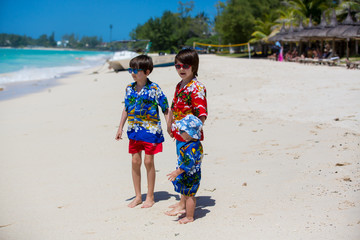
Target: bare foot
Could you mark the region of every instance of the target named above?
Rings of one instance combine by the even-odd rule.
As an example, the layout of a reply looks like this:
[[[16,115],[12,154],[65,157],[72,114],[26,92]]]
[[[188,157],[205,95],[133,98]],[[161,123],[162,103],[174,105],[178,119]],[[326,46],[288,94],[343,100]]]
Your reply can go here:
[[[178,206],[176,207],[175,207],[170,211],[166,211],[165,214],[169,216],[176,216],[180,214],[184,214],[185,213],[185,209],[181,208]]]
[[[191,218],[185,217],[181,219],[178,221],[180,224],[186,224],[190,222],[193,222],[194,220],[194,218]]]
[[[132,202],[128,204],[128,207],[132,208],[136,207],[136,206],[141,204],[142,202],[142,200],[137,198],[135,198]]]
[[[170,204],[169,208],[175,208],[179,206],[179,203],[176,203],[171,205]]]
[[[148,208],[152,207],[155,203],[154,201],[148,201],[146,200],[142,206],[141,208]]]

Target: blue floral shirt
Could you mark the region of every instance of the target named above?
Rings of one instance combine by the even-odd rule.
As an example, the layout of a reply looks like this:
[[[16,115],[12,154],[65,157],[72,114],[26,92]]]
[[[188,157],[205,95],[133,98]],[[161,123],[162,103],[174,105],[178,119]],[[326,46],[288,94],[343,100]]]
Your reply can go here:
[[[164,141],[158,107],[160,107],[163,113],[168,109],[168,101],[165,95],[160,88],[158,84],[152,82],[148,79],[146,84],[139,93],[136,90],[136,82],[130,84],[126,87],[125,102],[125,108],[128,115],[128,127],[127,134],[129,139],[145,141],[151,143],[160,143]]]

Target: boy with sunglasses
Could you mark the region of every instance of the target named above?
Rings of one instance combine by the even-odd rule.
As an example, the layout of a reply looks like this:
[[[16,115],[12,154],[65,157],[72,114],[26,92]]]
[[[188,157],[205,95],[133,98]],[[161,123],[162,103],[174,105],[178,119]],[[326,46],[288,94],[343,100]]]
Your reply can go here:
[[[207,110],[206,89],[204,85],[197,80],[199,63],[199,58],[197,52],[192,49],[183,49],[175,56],[175,67],[179,76],[180,76],[181,80],[177,85],[171,107],[171,111],[169,111],[169,118],[167,130],[171,137],[176,138],[176,144],[177,154],[179,158],[181,148],[186,144],[186,140],[182,137],[178,127],[176,125],[176,121],[180,121],[189,115],[193,115],[198,118],[204,123],[207,117]],[[186,198],[182,195],[179,203],[171,206],[173,210],[166,212],[167,215],[174,216],[184,212],[186,205]],[[185,217],[179,223],[186,223],[190,221]],[[203,131],[201,130],[200,142],[204,139]]]
[[[145,151],[144,163],[147,173],[148,189],[146,199],[141,208],[147,208],[152,207],[154,203],[155,170],[154,163],[154,155],[162,151],[162,143],[164,139],[161,126],[159,111],[158,107],[160,107],[165,117],[168,122],[168,102],[166,97],[157,83],[152,82],[147,78],[153,69],[153,63],[151,57],[144,55],[139,55],[130,61],[130,67],[128,70],[135,82],[131,83],[126,87],[125,100],[125,106],[122,112],[120,123],[115,139],[118,140],[122,139],[123,128],[127,118],[128,122],[127,134],[129,139],[129,153],[132,154],[132,175],[135,192],[135,197],[132,202],[127,205],[132,208],[142,203],[141,192],[141,177],[142,151]]]

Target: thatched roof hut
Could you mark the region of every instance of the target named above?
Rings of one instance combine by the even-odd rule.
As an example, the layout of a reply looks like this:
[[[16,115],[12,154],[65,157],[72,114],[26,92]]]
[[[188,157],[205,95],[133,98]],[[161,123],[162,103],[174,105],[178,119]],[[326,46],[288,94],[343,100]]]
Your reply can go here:
[[[288,31],[285,29],[284,24],[279,33],[272,37],[267,40],[272,41],[278,41],[297,42],[303,40],[320,40],[348,39],[351,38],[360,39],[360,22],[354,22],[351,17],[350,12],[347,17],[342,23],[338,24],[336,17],[334,10],[329,25],[326,21],[324,13],[321,19],[321,24],[314,26],[310,17],[309,25],[305,29],[303,26],[301,20],[299,28],[295,29],[293,28],[292,23]]]
[[[360,40],[360,24],[356,25],[358,26],[351,26],[351,27],[346,29],[342,34],[343,37],[348,39],[349,38],[354,38]]]
[[[311,17],[308,26],[304,28],[301,20],[298,28],[294,28],[292,24],[290,26],[288,30],[285,29],[284,24],[279,33],[272,37],[267,40],[271,42],[281,41],[293,43],[296,42],[309,42],[313,40],[317,40],[321,41],[321,50],[323,45],[323,41],[332,41],[333,49],[335,52],[335,41],[346,41],[347,49],[347,56],[349,56],[349,40],[355,40],[356,52],[358,52],[358,44],[357,42],[360,38],[360,22],[354,22],[352,18],[349,10],[347,17],[343,22],[339,23],[337,21],[335,11],[333,11],[331,18],[329,23],[327,23],[324,12],[321,19],[321,23],[316,26],[313,25]]]
[[[268,41],[272,42],[281,41],[283,40],[284,36],[288,35],[287,34],[287,30],[285,29],[285,25],[283,22],[282,29],[281,27],[280,32],[273,36],[268,39]]]
[[[329,31],[326,36],[329,38],[340,39],[360,38],[359,34],[360,30],[360,23],[358,23],[354,22],[350,14],[350,10],[349,12],[346,19],[340,24],[336,26]]]
[[[335,12],[333,12],[333,14],[335,21],[331,21],[331,24],[328,24],[325,18],[325,13],[323,13],[321,19],[321,23],[315,28],[314,28],[310,31],[308,31],[305,37],[305,38],[310,39],[314,39],[314,38],[318,39],[322,39],[326,38],[329,31],[337,25]]]
[[[283,41],[288,42],[296,42],[300,40],[298,34],[304,30],[304,28],[302,22],[301,20],[298,28],[294,28],[292,22],[291,24],[288,33],[283,37]]]

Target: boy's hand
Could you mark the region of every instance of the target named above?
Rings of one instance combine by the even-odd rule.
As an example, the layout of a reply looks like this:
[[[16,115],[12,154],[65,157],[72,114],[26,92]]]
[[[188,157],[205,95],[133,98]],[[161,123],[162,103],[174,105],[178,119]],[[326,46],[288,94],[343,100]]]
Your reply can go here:
[[[122,129],[119,129],[116,135],[115,140],[117,140],[117,141],[122,139],[122,135],[123,131]]]
[[[169,174],[167,174],[168,178],[168,180],[173,181],[174,181],[179,174],[176,170],[174,171]]]
[[[174,136],[171,130],[171,126],[168,126],[167,129],[167,131],[171,138],[174,138]]]
[[[175,180],[177,176],[184,172],[185,171],[180,168],[179,168],[169,174],[167,174],[168,178],[168,180],[173,181]]]

